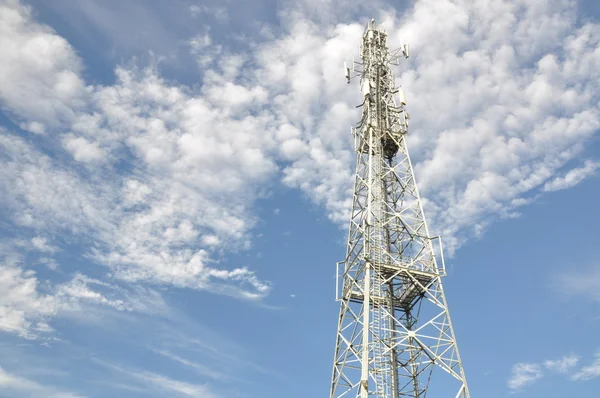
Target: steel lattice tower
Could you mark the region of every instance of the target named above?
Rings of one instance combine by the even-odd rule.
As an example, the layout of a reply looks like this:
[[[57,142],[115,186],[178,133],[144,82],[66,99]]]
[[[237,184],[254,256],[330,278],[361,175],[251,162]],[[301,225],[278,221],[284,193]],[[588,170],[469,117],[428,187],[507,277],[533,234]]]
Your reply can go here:
[[[337,297],[341,304],[336,343],[330,398],[346,397],[413,398],[434,397],[466,398],[470,397],[449,314],[441,279],[445,272],[441,243],[439,239],[440,263],[436,258],[433,242],[436,238],[429,234],[406,143],[407,116],[403,91],[396,86],[391,66],[396,65],[400,51],[408,58],[408,47],[389,53],[387,46],[387,35],[371,21],[363,35],[360,62],[353,63],[354,76],[360,76],[363,113],[357,128],[353,130],[357,160],[346,260],[338,264]],[[350,68],[346,68],[346,78],[350,79]],[[396,94],[400,97],[397,104],[394,98]]]

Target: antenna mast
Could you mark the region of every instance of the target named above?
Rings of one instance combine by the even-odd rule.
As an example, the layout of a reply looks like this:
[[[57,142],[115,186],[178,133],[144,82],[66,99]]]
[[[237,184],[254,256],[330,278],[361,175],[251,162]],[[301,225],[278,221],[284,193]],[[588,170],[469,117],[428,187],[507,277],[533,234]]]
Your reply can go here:
[[[330,398],[352,397],[363,398],[422,398],[427,397],[470,398],[462,363],[459,354],[442,285],[442,276],[446,275],[440,237],[430,237],[406,144],[409,117],[405,109],[406,102],[403,91],[397,86],[390,66],[398,64],[400,55],[408,58],[408,45],[392,52],[388,51],[386,33],[376,28],[373,19],[364,31],[361,49],[361,62],[352,62],[352,70],[345,64],[345,76],[348,82],[355,77],[360,77],[363,113],[357,128],[353,129],[357,158],[353,202],[345,261],[338,263],[337,282],[337,299],[341,305],[339,317]],[[434,251],[434,241],[438,243],[441,256],[439,263]]]

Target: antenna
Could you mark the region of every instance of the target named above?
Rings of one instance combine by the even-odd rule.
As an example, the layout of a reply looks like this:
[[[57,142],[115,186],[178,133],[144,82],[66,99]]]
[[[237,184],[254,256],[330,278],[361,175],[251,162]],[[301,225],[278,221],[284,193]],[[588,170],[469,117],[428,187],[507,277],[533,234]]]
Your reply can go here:
[[[408,44],[404,44],[402,47],[402,52],[405,57],[405,58],[409,58],[409,48]]]
[[[350,82],[350,71],[349,67],[348,67],[346,62],[344,62],[344,66],[345,78],[346,78],[348,85]]]
[[[400,104],[405,105],[406,105],[406,99],[404,91],[400,86],[398,89],[398,94],[400,102]]]

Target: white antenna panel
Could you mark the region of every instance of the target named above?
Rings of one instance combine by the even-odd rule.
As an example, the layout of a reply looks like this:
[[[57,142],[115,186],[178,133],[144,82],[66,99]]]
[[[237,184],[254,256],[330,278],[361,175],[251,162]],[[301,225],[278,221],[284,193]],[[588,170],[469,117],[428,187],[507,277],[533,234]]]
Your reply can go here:
[[[406,99],[404,91],[402,88],[398,88],[398,94],[400,102],[402,105],[406,105]]]

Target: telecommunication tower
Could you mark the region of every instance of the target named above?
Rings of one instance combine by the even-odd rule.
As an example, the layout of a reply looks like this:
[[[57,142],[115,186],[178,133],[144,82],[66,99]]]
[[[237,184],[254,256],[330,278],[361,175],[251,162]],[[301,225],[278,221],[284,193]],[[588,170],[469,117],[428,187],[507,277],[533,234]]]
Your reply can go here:
[[[353,200],[346,259],[337,266],[337,299],[341,305],[339,317],[330,398],[351,397],[369,398],[431,397],[470,398],[469,392],[442,285],[442,276],[446,275],[441,240],[429,234],[406,143],[408,114],[405,110],[406,101],[402,90],[396,86],[391,66],[397,65],[401,56],[408,58],[408,46],[389,53],[386,32],[376,28],[373,19],[364,31],[361,49],[361,62],[353,62],[352,69],[345,67],[347,81],[360,75],[363,113],[357,128],[353,129],[357,158]],[[439,248],[439,262],[434,249]]]

